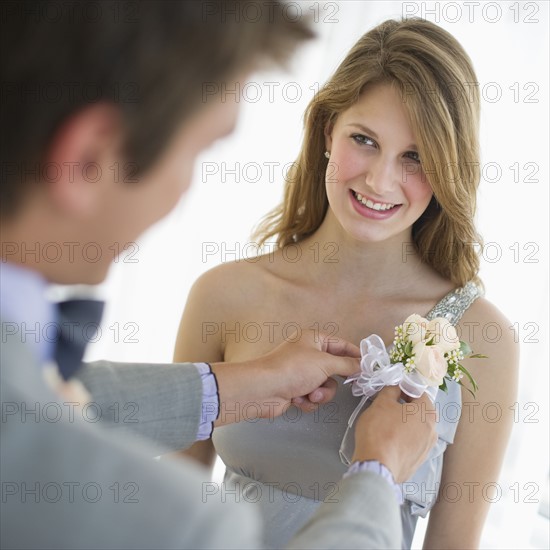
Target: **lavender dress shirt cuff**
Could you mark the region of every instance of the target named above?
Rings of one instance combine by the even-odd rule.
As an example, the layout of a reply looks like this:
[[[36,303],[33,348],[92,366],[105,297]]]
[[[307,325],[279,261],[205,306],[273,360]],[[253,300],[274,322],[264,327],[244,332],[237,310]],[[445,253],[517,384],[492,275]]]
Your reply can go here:
[[[214,421],[218,418],[220,409],[219,404],[219,394],[217,381],[209,363],[202,363],[195,363],[201,377],[203,392],[201,418],[197,435],[197,441],[205,440],[210,438],[212,434],[214,426]]]
[[[354,473],[366,471],[372,471],[382,476],[391,485],[395,492],[397,500],[400,505],[404,502],[403,494],[401,486],[395,482],[392,474],[388,468],[376,460],[366,460],[368,461],[355,462],[350,465],[348,471],[344,474],[344,478],[354,474]]]

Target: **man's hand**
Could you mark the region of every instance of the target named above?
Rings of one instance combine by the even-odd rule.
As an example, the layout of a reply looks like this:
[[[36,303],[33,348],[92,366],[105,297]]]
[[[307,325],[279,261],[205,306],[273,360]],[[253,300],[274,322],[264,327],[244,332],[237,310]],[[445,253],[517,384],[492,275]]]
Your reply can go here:
[[[355,450],[352,461],[376,460],[385,465],[392,473],[396,482],[400,483],[408,480],[424,461],[437,440],[435,407],[426,394],[417,399],[412,399],[402,393],[398,386],[389,386],[382,389],[367,410],[362,413],[357,421],[355,431]],[[399,403],[400,397],[409,401],[405,403]]]
[[[220,414],[215,426],[261,417],[273,417],[283,414],[292,403],[306,412],[311,412],[321,403],[330,401],[336,393],[337,383],[330,377],[335,375],[348,376],[358,372],[360,352],[358,347],[341,339],[307,331],[300,336],[292,337],[264,356],[254,360],[236,363],[216,363],[211,365],[218,381],[220,397]]]

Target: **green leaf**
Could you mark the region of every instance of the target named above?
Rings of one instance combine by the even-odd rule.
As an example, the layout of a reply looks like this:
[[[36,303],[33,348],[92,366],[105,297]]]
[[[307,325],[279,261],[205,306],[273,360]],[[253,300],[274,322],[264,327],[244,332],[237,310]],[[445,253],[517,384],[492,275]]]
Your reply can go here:
[[[439,389],[447,393],[448,391],[448,390],[445,378],[444,377],[442,383],[439,387]]]
[[[468,370],[461,365],[459,364],[458,366],[459,370],[465,374],[469,380],[471,384],[474,391],[474,392],[478,390],[478,388],[477,384],[471,375]],[[470,389],[470,391],[475,398],[475,395]]]
[[[464,356],[464,357],[468,356],[472,353],[472,349],[470,347],[466,342],[460,341],[460,350]]]
[[[473,398],[474,397],[475,399],[475,394],[471,389],[466,386],[460,381],[458,381],[458,384],[463,387],[468,391],[469,391]]]
[[[412,354],[412,350],[413,346],[411,341],[409,340],[408,340],[404,350],[405,355],[409,356],[409,358]]]
[[[469,355],[468,358],[488,358],[490,357],[482,354],[471,354],[473,355]]]

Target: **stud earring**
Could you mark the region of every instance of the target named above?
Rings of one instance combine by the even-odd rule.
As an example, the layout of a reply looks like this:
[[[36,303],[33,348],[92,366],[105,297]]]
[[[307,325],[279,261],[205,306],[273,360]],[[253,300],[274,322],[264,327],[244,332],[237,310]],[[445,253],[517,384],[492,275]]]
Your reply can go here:
[[[324,155],[328,160],[330,157],[330,153],[329,151],[325,151]]]

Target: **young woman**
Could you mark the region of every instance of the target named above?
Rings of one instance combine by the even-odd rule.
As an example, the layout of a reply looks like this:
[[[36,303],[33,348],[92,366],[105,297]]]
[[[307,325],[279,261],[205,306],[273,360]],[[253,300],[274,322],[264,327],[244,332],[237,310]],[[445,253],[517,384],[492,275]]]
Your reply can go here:
[[[410,547],[417,519],[431,511],[424,547],[429,548],[476,548],[499,472],[512,423],[512,404],[515,398],[518,357],[509,321],[482,296],[476,247],[480,240],[473,222],[479,178],[478,118],[479,97],[471,61],[458,42],[447,32],[425,20],[402,21],[386,21],[362,37],[306,110],[304,145],[286,183],[284,202],[265,219],[258,232],[261,243],[276,238],[277,250],[252,262],[226,263],[206,273],[195,283],[184,312],[175,353],[175,361],[233,361],[251,358],[267,352],[298,329],[333,333],[357,344],[369,334],[378,334],[388,346],[393,340],[394,328],[414,312],[426,317],[446,316],[456,327],[461,339],[490,359],[463,361],[480,386],[475,398],[452,382],[447,393],[438,392],[439,440],[429,459],[403,487],[403,547]],[[213,444],[227,467],[224,488],[229,498],[259,502],[266,521],[266,545],[279,548],[306,522],[320,501],[338,502],[338,481],[345,469],[338,452],[350,416],[359,400],[340,379],[336,399],[308,416],[291,407],[280,419],[245,422],[214,430]],[[198,444],[188,452],[206,464],[213,462],[214,448],[210,442]],[[484,338],[488,325],[500,328],[501,339]]]

